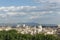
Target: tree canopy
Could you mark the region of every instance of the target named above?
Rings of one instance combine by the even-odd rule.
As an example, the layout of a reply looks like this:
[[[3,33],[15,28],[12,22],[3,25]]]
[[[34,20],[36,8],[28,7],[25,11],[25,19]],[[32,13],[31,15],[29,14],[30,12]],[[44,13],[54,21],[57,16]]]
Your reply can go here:
[[[0,40],[60,40],[60,38],[58,36],[54,35],[50,35],[38,34],[33,35],[27,34],[23,34],[19,33],[15,30],[11,30],[7,31],[3,30],[4,31],[0,31]]]

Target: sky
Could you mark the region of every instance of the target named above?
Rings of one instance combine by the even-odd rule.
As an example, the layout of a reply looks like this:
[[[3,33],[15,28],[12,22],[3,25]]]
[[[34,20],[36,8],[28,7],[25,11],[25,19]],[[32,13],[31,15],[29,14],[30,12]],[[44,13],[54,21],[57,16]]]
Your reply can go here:
[[[46,24],[60,24],[60,0],[0,0],[0,23],[25,23],[30,22],[31,24],[31,22],[35,23]]]

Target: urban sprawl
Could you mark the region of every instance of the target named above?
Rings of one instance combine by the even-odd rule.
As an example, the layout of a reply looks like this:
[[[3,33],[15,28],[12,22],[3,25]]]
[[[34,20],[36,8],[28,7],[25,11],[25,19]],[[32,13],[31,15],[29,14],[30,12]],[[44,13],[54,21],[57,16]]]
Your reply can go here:
[[[17,33],[26,34],[31,34],[31,35],[44,33],[45,34],[60,34],[60,25],[55,25],[51,26],[53,25],[49,26],[45,25],[41,25],[35,26],[37,25],[32,26],[26,25],[25,24],[21,25],[17,24],[19,25],[13,26],[15,27],[11,26],[0,26],[0,31],[5,30],[6,31],[13,30],[11,29],[16,30],[19,32]]]

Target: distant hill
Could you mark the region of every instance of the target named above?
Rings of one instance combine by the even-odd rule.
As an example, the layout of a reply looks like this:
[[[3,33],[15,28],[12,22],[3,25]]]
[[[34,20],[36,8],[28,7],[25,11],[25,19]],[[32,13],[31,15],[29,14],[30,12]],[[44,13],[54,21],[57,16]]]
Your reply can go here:
[[[33,26],[38,26],[40,24],[36,23],[0,23],[0,26],[17,26],[18,24],[21,25],[26,24],[24,25]]]
[[[38,26],[40,24],[36,23],[20,23],[23,24],[30,26]]]
[[[57,27],[59,25],[55,24],[44,24],[32,23],[0,23],[0,26],[11,26],[16,27],[17,25],[21,25],[25,24],[27,27],[27,25],[30,26],[35,26],[42,25],[44,27]]]
[[[58,26],[57,24],[40,24],[44,27],[53,27],[51,28],[55,27],[59,27]]]

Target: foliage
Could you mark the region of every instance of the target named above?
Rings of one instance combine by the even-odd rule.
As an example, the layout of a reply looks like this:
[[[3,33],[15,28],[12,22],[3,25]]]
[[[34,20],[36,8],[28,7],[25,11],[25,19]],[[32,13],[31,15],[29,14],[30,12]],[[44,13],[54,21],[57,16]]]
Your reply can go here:
[[[33,35],[27,34],[23,34],[19,33],[15,30],[3,31],[5,30],[1,31],[0,32],[0,40],[60,40],[60,38],[59,37],[54,35],[50,35],[38,34]]]

